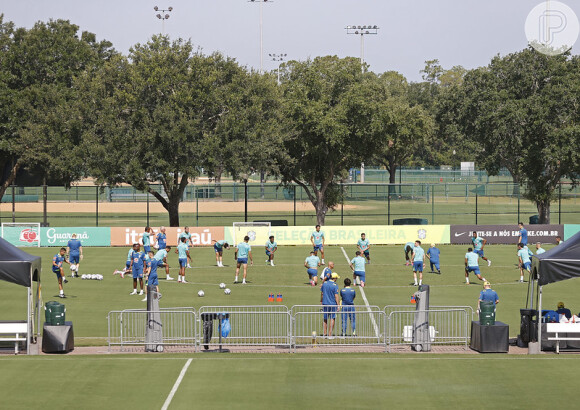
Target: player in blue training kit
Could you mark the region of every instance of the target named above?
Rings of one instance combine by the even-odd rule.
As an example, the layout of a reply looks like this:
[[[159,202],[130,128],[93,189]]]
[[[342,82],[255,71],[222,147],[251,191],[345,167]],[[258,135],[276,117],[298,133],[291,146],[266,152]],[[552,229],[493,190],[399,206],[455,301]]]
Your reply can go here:
[[[146,258],[145,253],[140,251],[140,245],[137,243],[133,245],[133,250],[131,258],[131,264],[133,280],[133,291],[129,294],[133,295],[137,294],[137,281],[138,279],[140,284],[141,290],[139,295],[143,295],[144,291],[144,286],[143,279],[144,271],[146,263]]]
[[[488,267],[491,266],[491,260],[486,257],[485,257],[483,248],[487,244],[487,240],[478,236],[476,231],[473,231],[471,239],[472,242],[474,247],[474,252],[478,254],[480,258],[487,262],[488,263]]]
[[[348,320],[350,320],[352,331],[352,336],[356,336],[356,317],[354,304],[354,300],[356,297],[356,293],[354,289],[350,288],[351,282],[350,278],[344,278],[344,288],[340,290],[341,304],[341,308],[342,312],[341,316],[342,330],[341,336],[346,336],[347,330],[347,324]]]
[[[517,254],[520,267],[520,278],[519,282],[522,283],[524,282],[523,270],[531,271],[531,262],[529,249],[522,243],[518,243],[518,250]]]
[[[237,283],[240,269],[241,266],[243,266],[243,279],[242,284],[246,284],[247,271],[248,261],[248,257],[250,260],[250,264],[253,265],[253,259],[251,251],[251,247],[249,244],[249,236],[245,236],[244,241],[238,244],[236,250],[235,257],[237,264],[234,283]]]
[[[271,235],[268,242],[266,242],[265,247],[265,251],[268,258],[265,263],[269,263],[271,266],[275,266],[274,263],[274,254],[277,250],[277,243],[274,239],[274,235]]]
[[[154,251],[149,251],[147,255],[149,257],[147,265],[148,270],[147,271],[147,276],[146,276],[148,287],[155,287],[155,291],[159,294],[159,285],[157,272],[157,268],[163,266],[164,264],[163,260],[158,260],[154,258]],[[143,300],[143,301],[147,301],[147,295]]]
[[[143,234],[142,235],[143,251],[148,255],[151,250],[151,237],[152,229],[148,226],[146,226]]]
[[[465,272],[466,284],[469,285],[469,273],[472,272],[476,275],[479,280],[484,281],[486,279],[482,277],[479,268],[479,255],[473,251],[473,250],[470,246],[467,251],[469,251],[465,255]]]
[[[311,251],[309,256],[305,259],[304,266],[307,270],[307,274],[309,275],[310,285],[312,286],[316,286],[318,277],[317,276],[318,268],[320,265],[320,257],[316,256],[314,251]]]
[[[178,241],[180,242],[182,237],[186,239],[186,243],[189,247],[193,247],[192,235],[189,231],[189,227],[185,225],[184,229],[185,230],[179,234]],[[187,264],[187,268],[191,268],[191,266],[189,262]]]
[[[79,277],[78,273],[80,262],[83,258],[82,247],[81,241],[77,239],[77,234],[73,233],[71,237],[67,244],[67,252],[69,256],[68,260],[69,260],[71,272],[71,277]]]
[[[127,258],[125,266],[122,270],[115,270],[112,275],[120,274],[121,277],[124,278],[124,274],[130,272],[131,272],[131,256],[134,248],[130,247],[128,253]]]
[[[229,249],[229,244],[224,240],[212,240],[214,243],[213,247],[214,247],[215,254],[216,258],[216,263],[218,267],[224,267],[223,262],[223,250],[225,249]]]
[[[321,265],[325,265],[324,258],[324,247],[325,239],[324,232],[320,230],[322,226],[316,225],[315,229],[312,233],[310,239],[313,246],[314,255],[318,257],[318,251],[322,252],[321,253]]]
[[[417,240],[414,244],[412,256],[413,260],[413,266],[414,286],[422,285],[423,269],[424,265],[425,253],[421,245],[421,241]],[[419,281],[417,284],[417,273],[419,273]]]
[[[404,246],[404,253],[406,262],[405,264],[406,266],[410,266],[411,264],[411,260],[410,255],[412,255],[412,252],[414,247],[414,243],[412,242],[407,242]]]
[[[434,243],[432,243],[426,254],[428,259],[429,259],[430,265],[430,271],[434,273],[434,268],[436,269],[438,274],[441,274],[440,267],[440,250],[436,247]]]
[[[359,239],[357,243],[357,247],[358,249],[361,253],[367,260],[370,265],[371,260],[370,259],[370,243],[368,239],[366,239],[366,235],[365,233],[361,233],[361,238]]]
[[[182,236],[175,252],[178,254],[179,268],[178,283],[187,283],[185,279],[185,270],[186,266],[188,266],[191,261],[191,257],[189,251],[189,247],[187,243],[187,238],[184,236]]]
[[[331,275],[331,280],[324,282],[321,288],[321,303],[323,307],[323,336],[327,336],[331,340],[337,310],[339,303],[339,293],[338,286],[335,281],[339,278],[338,274],[333,272]]]
[[[349,263],[350,268],[353,270],[353,279],[357,284],[357,277],[360,282],[360,287],[365,287],[366,277],[366,273],[365,268],[366,262],[365,258],[361,256],[361,252],[356,250],[356,255]]]
[[[167,245],[166,227],[162,226],[160,227],[160,231],[156,236],[156,242],[157,240],[155,247],[160,250],[165,249]]]
[[[324,268],[322,272],[320,277],[321,281],[321,285],[326,281],[331,279],[332,270],[334,269],[334,263],[333,261],[329,261],[328,266]]]
[[[519,222],[518,227],[519,225],[519,231],[520,235],[518,239],[518,244],[521,243],[524,245],[527,245],[528,243],[528,232],[524,227],[524,226],[523,222]]]
[[[166,248],[160,249],[155,253],[154,258],[158,260],[162,260],[164,262],[166,274],[166,280],[170,281],[171,280],[175,280],[169,274],[169,267],[167,259],[167,257],[171,249],[170,245],[165,247]]]
[[[59,289],[59,298],[64,298],[65,297],[63,289],[63,282],[68,284],[68,281],[66,280],[62,266],[63,262],[69,263],[65,256],[66,250],[64,247],[52,258],[52,270],[57,276],[58,283]]]

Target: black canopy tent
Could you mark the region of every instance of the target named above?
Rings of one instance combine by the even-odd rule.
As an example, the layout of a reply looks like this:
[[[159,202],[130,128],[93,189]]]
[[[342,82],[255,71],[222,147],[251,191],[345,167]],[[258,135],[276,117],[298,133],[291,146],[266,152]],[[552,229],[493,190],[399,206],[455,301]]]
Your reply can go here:
[[[17,284],[27,288],[27,322],[28,326],[27,349],[28,354],[30,354],[29,344],[32,338],[36,339],[40,325],[40,318],[39,314],[40,306],[40,289],[41,261],[40,257],[31,255],[16,247],[0,237],[0,280]],[[37,282],[37,291],[33,293],[33,282]],[[37,317],[37,327],[34,326],[34,318]]]
[[[557,246],[542,254],[532,256],[532,262],[531,279],[537,282],[539,321],[541,323],[542,301],[542,286],[568,279],[580,277],[580,232],[579,232],[564,242]],[[538,341],[541,341],[541,326],[539,322],[538,329]]]

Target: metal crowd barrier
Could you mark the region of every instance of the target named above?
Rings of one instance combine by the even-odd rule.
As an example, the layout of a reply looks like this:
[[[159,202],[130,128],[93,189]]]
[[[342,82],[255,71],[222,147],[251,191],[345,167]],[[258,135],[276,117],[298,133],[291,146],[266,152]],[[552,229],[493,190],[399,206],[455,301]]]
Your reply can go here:
[[[410,304],[412,305],[406,304],[408,305],[387,305],[384,309],[385,315],[388,317],[391,312],[396,311],[416,311],[416,305]],[[467,310],[470,314],[471,320],[474,320],[475,314],[473,307],[469,306],[445,306],[443,305],[439,306],[435,305],[431,305],[430,308],[432,310],[446,310],[463,309]]]
[[[229,346],[233,345],[240,346],[277,346],[290,347],[292,339],[291,318],[288,308],[283,305],[274,305],[270,306],[207,306],[201,307],[197,315],[198,327],[198,345],[202,345],[207,348],[218,345]],[[219,326],[217,322],[212,325],[204,325],[203,317],[211,317],[204,314],[217,314],[228,314],[231,330],[227,338],[219,338]],[[210,338],[203,332],[211,332]]]
[[[145,335],[149,318],[154,314],[159,314],[162,325],[162,345],[167,346],[191,346],[195,348],[197,339],[195,321],[196,323],[196,313],[194,308],[189,307],[187,308],[168,308],[157,311],[137,310],[133,310],[113,311],[108,313],[108,338],[109,352],[112,346],[117,345],[121,346],[121,351],[126,346],[146,345]]]
[[[469,343],[471,318],[469,309],[456,308],[454,309],[430,309],[422,312],[428,312],[430,340],[431,344],[461,345],[466,349]],[[391,311],[388,316],[385,315],[386,342],[387,352],[390,352],[392,346],[401,345],[412,345],[413,326],[416,310],[407,310],[403,311]]]

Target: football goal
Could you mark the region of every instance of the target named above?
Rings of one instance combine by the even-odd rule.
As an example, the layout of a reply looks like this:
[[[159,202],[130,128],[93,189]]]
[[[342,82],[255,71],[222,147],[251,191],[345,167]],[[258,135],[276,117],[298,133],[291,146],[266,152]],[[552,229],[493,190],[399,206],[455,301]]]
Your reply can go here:
[[[1,225],[1,235],[3,239],[15,246],[22,247],[41,247],[41,240],[40,223],[3,223]]]
[[[234,246],[243,241],[244,237],[248,235],[250,244],[256,244],[254,243],[265,245],[271,233],[271,222],[233,222],[233,246]]]

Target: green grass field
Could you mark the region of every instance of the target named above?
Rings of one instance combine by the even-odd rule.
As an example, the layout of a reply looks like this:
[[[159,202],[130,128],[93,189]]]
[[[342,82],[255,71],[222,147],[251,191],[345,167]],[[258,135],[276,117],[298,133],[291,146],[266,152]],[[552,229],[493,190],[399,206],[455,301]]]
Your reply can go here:
[[[573,383],[577,377],[580,357],[574,355],[510,356],[506,355],[362,354],[268,354],[183,354],[88,356],[0,357],[0,377],[4,390],[0,403],[1,408],[109,409],[124,408],[157,409],[161,408],[187,359],[194,358],[169,408],[176,409],[206,406],[210,408],[386,408],[486,408],[492,405],[510,409],[569,405],[575,397]],[[319,303],[319,289],[308,286],[303,262],[309,251],[308,247],[279,247],[275,267],[266,266],[263,248],[254,246],[254,267],[249,267],[249,285],[234,285],[233,251],[225,251],[226,268],[216,268],[212,248],[192,249],[194,268],[186,271],[189,284],[160,281],[161,307],[217,305],[266,305],[268,292],[283,292],[285,306]],[[113,270],[124,266],[127,248],[86,248],[81,273],[100,273],[106,277],[103,281],[70,280],[65,286],[67,319],[74,321],[76,345],[105,345],[107,333],[107,312],[114,310],[146,307],[140,296],[130,296],[132,280],[112,275]],[[371,248],[372,264],[368,266],[366,294],[371,305],[407,304],[414,290],[410,268],[404,265],[402,246],[378,246]],[[515,337],[519,331],[519,309],[525,307],[527,284],[515,283],[519,279],[514,246],[495,246],[485,247],[486,255],[494,261],[491,267],[482,266],[482,272],[501,296],[496,319],[510,324],[510,336]],[[431,285],[431,305],[476,305],[481,285],[472,275],[472,285],[464,285],[463,258],[467,246],[442,246],[442,275],[425,273],[424,282]],[[24,319],[26,306],[24,288],[0,282],[1,320]],[[544,287],[544,307],[554,307],[561,299],[575,314],[580,307],[576,305],[580,282],[571,280]],[[44,301],[57,300],[58,289],[55,277],[50,271],[50,261],[57,248],[26,249],[43,257],[42,293]],[[340,247],[326,247],[326,261],[333,260],[342,279],[351,275]],[[217,286],[224,281],[233,291],[228,297]],[[540,380],[549,381],[550,388],[536,388]],[[353,257],[355,246],[345,246],[348,255]],[[177,255],[171,254],[170,265],[177,266]],[[199,289],[205,290],[205,298],[196,297]],[[358,293],[357,303],[363,303]]]

